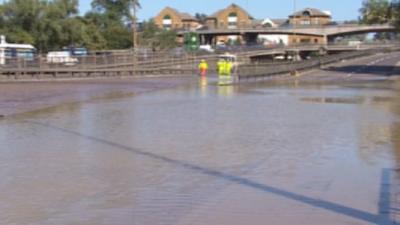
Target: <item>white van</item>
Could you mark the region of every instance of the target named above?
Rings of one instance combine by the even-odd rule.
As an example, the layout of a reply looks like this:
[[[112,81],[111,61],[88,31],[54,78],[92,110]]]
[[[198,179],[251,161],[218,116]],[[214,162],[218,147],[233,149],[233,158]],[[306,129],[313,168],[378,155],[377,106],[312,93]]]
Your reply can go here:
[[[48,64],[63,64],[68,66],[72,66],[77,64],[78,63],[78,59],[71,56],[71,53],[67,51],[52,51],[54,52],[49,52],[46,59]]]
[[[6,65],[8,60],[10,59],[17,58],[21,58],[27,61],[31,61],[35,59],[36,50],[32,45],[26,44],[11,44],[6,42],[6,40],[5,36],[1,35],[0,36],[0,66],[2,65]]]

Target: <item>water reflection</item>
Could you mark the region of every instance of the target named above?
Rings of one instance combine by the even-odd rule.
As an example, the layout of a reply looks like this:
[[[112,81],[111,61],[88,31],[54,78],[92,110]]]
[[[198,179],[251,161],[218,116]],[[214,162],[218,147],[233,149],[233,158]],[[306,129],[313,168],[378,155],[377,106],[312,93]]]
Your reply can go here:
[[[219,76],[218,79],[218,86],[229,86],[233,84],[233,78],[230,76]]]
[[[224,97],[232,97],[234,95],[234,91],[235,91],[234,85],[229,85],[223,84],[225,85],[218,85],[217,88],[218,90],[217,91],[219,96]]]
[[[208,78],[205,76],[201,76],[199,79],[199,89],[202,97],[203,97],[207,96],[208,86]]]

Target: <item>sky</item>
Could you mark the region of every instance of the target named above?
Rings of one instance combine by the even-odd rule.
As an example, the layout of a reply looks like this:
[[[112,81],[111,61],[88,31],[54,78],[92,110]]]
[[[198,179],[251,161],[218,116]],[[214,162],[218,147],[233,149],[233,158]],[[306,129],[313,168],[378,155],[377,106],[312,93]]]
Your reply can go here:
[[[224,8],[233,3],[237,4],[245,9],[256,19],[273,18],[285,18],[294,11],[294,7],[298,10],[308,7],[331,11],[334,21],[340,21],[357,19],[359,15],[358,11],[361,6],[362,0],[139,0],[142,6],[138,14],[139,20],[147,20],[156,15],[165,7],[168,6],[175,8],[182,12],[186,12],[193,15],[197,12],[209,15],[220,9]],[[91,8],[90,6],[91,0],[80,0],[80,13],[83,14]]]

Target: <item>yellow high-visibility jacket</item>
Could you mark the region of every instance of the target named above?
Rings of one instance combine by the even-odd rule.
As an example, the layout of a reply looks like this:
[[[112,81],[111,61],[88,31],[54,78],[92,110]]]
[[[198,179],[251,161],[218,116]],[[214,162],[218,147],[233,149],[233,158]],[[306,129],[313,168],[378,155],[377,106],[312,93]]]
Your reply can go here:
[[[225,70],[226,75],[231,75],[232,70],[233,66],[233,63],[231,62],[226,62],[225,69]]]
[[[208,66],[207,62],[201,62],[198,67],[200,70],[204,70],[208,69]]]
[[[225,73],[224,70],[225,72],[226,62],[221,60],[217,62],[217,71],[219,75],[223,75]]]

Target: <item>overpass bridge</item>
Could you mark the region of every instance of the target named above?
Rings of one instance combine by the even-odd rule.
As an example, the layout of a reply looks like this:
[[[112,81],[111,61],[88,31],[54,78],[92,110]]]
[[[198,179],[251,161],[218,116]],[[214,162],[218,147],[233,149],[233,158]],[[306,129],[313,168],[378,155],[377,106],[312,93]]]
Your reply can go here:
[[[390,42],[388,43],[365,43],[357,45],[331,44],[312,44],[300,45],[288,46],[266,49],[261,49],[247,52],[239,53],[237,54],[243,59],[245,58],[251,61],[257,61],[264,58],[271,58],[277,56],[297,56],[302,58],[306,58],[310,53],[317,52],[321,55],[329,55],[338,53],[349,52],[361,51],[372,50],[379,50],[386,49],[399,50],[400,43],[396,42]]]
[[[302,35],[307,36],[320,37],[324,38],[323,44],[329,43],[327,42],[337,36],[348,35],[377,32],[397,32],[396,27],[388,24],[367,25],[349,24],[342,25],[304,26],[291,26],[275,28],[251,28],[229,29],[215,29],[199,30],[195,31],[200,35],[201,40],[203,44],[211,44],[217,36],[222,36],[239,35],[244,37],[244,40],[251,42],[257,40],[257,35]],[[182,36],[190,31],[179,31],[177,36]]]

